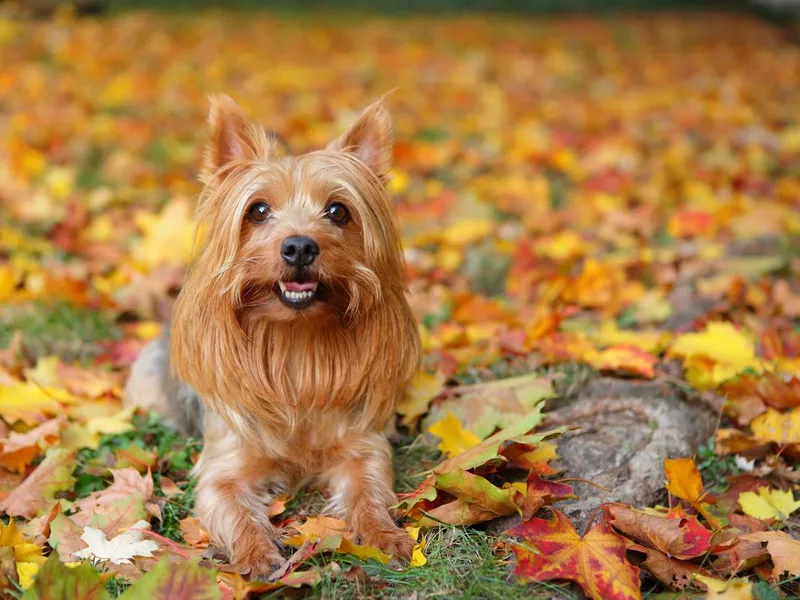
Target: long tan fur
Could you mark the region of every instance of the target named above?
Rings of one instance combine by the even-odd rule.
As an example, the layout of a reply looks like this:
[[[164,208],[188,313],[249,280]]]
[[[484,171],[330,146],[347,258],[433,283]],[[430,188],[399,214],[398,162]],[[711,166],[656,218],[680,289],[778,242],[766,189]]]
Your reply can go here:
[[[256,573],[267,573],[279,558],[273,542],[278,535],[264,514],[264,504],[276,493],[313,480],[330,487],[333,506],[345,513],[356,532],[366,541],[408,558],[412,544],[403,530],[395,526],[387,509],[394,500],[390,448],[381,432],[394,413],[395,405],[419,363],[418,329],[405,298],[404,267],[397,221],[385,184],[391,159],[391,122],[381,102],[371,105],[348,131],[326,149],[296,157],[275,157],[272,143],[260,128],[248,121],[230,97],[212,98],[209,140],[202,179],[207,185],[197,211],[204,240],[175,307],[170,345],[170,362],[178,379],[191,385],[206,405],[205,429],[206,445],[195,471],[198,479],[197,514],[214,538],[229,549],[232,559]],[[274,290],[277,282],[291,276],[279,254],[282,240],[296,234],[316,239],[321,251],[310,272],[325,289],[325,297],[307,309],[297,310],[281,303]],[[343,204],[350,210],[351,221],[342,227],[330,222],[323,213],[332,200]],[[256,225],[247,220],[247,212],[254,202],[266,202],[272,211],[269,222]]]

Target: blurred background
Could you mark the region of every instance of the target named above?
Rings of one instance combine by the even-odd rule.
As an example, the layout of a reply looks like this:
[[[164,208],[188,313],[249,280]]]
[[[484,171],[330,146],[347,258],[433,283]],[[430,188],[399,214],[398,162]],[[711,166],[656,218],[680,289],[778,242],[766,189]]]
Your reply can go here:
[[[209,93],[226,92],[279,137],[285,150],[298,153],[327,144],[369,103],[389,90],[396,129],[395,167],[391,184],[403,228],[414,302],[431,351],[445,351],[453,367],[473,359],[489,364],[508,351],[522,352],[543,332],[555,332],[562,319],[559,307],[599,311],[629,325],[655,322],[644,307],[663,307],[658,315],[684,326],[728,292],[735,269],[702,271],[693,260],[719,260],[733,243],[737,253],[756,258],[781,254],[776,268],[795,276],[793,236],[798,231],[799,163],[797,2],[545,1],[308,2],[103,0],[5,2],[0,2],[0,257],[0,299],[5,300],[0,341],[7,344],[14,331],[44,319],[49,333],[41,344],[52,346],[64,318],[65,347],[80,354],[96,352],[86,340],[133,323],[158,323],[167,318],[192,248],[191,217]],[[475,309],[473,297],[503,299],[515,315]],[[54,302],[70,307],[53,316],[40,306]],[[726,276],[707,284],[700,295],[696,277]],[[497,324],[511,332],[497,347]],[[756,264],[749,278],[765,275]]]

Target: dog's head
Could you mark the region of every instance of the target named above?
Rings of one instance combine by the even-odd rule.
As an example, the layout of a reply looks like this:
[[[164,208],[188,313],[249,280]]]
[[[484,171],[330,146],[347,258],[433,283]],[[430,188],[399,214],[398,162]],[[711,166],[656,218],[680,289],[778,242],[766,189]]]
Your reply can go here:
[[[354,319],[382,299],[385,285],[402,285],[403,263],[398,229],[385,184],[391,160],[392,136],[390,116],[380,101],[368,107],[349,129],[325,149],[293,157],[277,157],[274,144],[261,127],[249,121],[231,97],[212,97],[209,119],[210,129],[202,178],[208,187],[199,207],[199,217],[206,239],[186,285],[208,285],[211,293],[225,297],[242,320],[297,321],[315,322],[327,318]]]

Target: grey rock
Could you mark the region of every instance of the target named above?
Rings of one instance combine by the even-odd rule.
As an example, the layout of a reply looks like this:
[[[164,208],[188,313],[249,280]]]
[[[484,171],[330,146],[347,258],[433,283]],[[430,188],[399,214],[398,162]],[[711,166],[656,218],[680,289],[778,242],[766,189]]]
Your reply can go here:
[[[620,502],[639,507],[652,506],[666,500],[664,459],[690,456],[713,434],[717,421],[715,413],[704,405],[682,398],[668,383],[642,382],[601,377],[590,381],[573,402],[548,414],[546,425],[566,425],[580,429],[563,434],[557,441],[559,459],[552,465],[563,470],[562,477],[586,480],[596,485],[575,480],[570,483],[579,499],[557,503],[556,507],[570,517],[578,532],[582,533],[601,505],[608,502]],[[489,531],[501,532],[515,525],[519,518],[505,518],[490,524]]]

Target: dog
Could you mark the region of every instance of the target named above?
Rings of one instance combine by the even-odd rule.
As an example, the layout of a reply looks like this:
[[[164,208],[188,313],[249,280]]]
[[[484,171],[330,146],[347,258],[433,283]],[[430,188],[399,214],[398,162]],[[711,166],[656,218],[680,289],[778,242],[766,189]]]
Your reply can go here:
[[[124,404],[158,412],[168,424],[190,435],[203,435],[204,447],[193,472],[197,482],[195,514],[215,543],[228,550],[231,563],[259,577],[272,572],[282,559],[278,549],[280,532],[267,517],[267,506],[278,494],[291,493],[307,483],[328,488],[331,512],[345,517],[360,541],[407,561],[414,541],[393,519],[390,507],[397,502],[393,487],[392,450],[383,431],[394,422],[395,406],[421,361],[419,331],[406,297],[405,267],[398,224],[387,187],[392,156],[392,122],[382,99],[366,108],[352,126],[324,149],[296,156],[277,156],[275,141],[227,95],[210,97],[209,133],[200,180],[206,185],[196,210],[202,240],[176,302],[169,331],[146,346],[133,366],[125,389]]]

